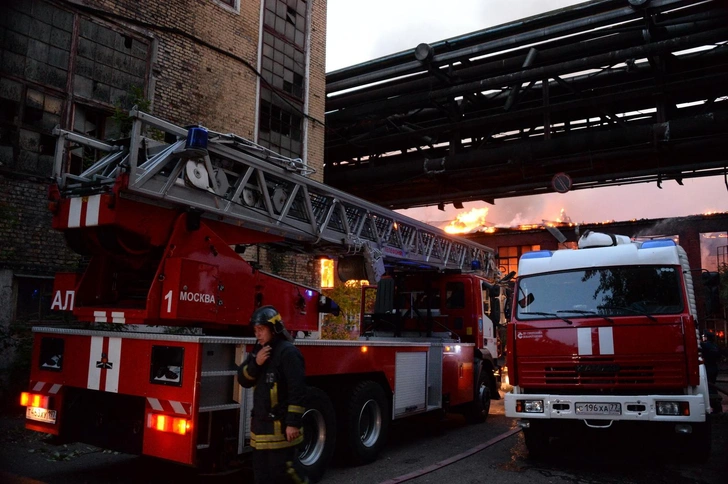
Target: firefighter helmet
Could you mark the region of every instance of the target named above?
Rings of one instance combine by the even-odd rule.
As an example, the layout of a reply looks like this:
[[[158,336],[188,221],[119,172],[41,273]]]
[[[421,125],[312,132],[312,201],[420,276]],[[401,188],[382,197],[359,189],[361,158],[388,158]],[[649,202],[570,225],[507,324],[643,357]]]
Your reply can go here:
[[[280,315],[276,309],[270,305],[263,306],[255,310],[251,317],[250,324],[254,327],[258,325],[268,325],[274,333],[279,333],[283,332],[285,328]]]

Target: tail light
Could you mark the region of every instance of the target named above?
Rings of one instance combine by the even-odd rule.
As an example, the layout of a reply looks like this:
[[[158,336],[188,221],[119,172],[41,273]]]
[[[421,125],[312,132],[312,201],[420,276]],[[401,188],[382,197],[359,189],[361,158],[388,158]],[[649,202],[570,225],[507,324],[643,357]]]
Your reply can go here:
[[[34,394],[27,392],[22,392],[21,395],[20,404],[26,407],[49,408],[49,397],[45,395]]]
[[[147,419],[147,427],[158,431],[175,433],[181,435],[185,435],[192,429],[192,422],[188,419],[160,414],[149,413]]]

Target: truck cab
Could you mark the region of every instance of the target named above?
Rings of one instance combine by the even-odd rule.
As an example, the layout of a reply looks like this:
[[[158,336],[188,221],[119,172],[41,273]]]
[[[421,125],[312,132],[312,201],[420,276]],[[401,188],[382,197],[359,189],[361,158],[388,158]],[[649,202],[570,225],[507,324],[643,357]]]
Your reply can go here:
[[[529,452],[537,456],[546,449],[550,438],[577,430],[615,427],[625,429],[644,425],[665,430],[691,441],[689,447],[703,454],[711,443],[707,421],[708,391],[704,367],[699,361],[696,313],[691,274],[685,251],[671,239],[632,242],[628,237],[589,232],[579,240],[579,250],[539,251],[522,255],[513,301],[513,313],[508,329],[508,366],[510,382],[515,387],[505,398],[506,415],[520,419]]]
[[[500,353],[499,328],[506,320],[502,310],[504,287],[475,273],[458,272],[422,272],[398,273],[382,278],[376,286],[363,286],[362,291],[362,308],[360,334],[363,339],[390,338],[439,340],[462,351],[471,351],[469,361],[475,369],[473,377],[477,386],[479,378],[479,367],[491,398],[499,399],[499,390],[500,369],[504,363]]]

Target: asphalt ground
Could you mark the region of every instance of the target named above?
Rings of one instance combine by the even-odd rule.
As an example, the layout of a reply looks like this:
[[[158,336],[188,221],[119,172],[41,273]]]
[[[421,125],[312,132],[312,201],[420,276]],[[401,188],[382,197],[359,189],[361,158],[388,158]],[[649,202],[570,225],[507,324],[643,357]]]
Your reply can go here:
[[[610,472],[612,468],[600,470],[599,457],[590,464],[564,459],[534,465],[528,458],[520,433],[508,436],[482,452],[478,448],[487,446],[488,442],[514,429],[514,422],[502,415],[502,405],[494,405],[484,431],[459,424],[456,416],[454,420],[456,428],[450,429],[451,422],[444,426],[441,434],[432,435],[432,430],[425,430],[429,425],[410,427],[407,433],[424,433],[412,439],[397,435],[390,435],[390,441],[380,459],[372,465],[355,468],[333,465],[321,484],[344,482],[382,482],[407,475],[420,473],[435,465],[439,470],[433,473],[425,473],[411,482],[430,482],[430,476],[439,478],[451,471],[454,478],[458,469],[494,456],[490,467],[507,474],[495,476],[497,480],[507,482],[510,474],[515,478],[530,473],[539,474],[529,482],[552,482],[556,474],[568,474],[557,480],[568,479],[569,469],[575,467],[578,475],[588,473],[596,476],[589,482],[602,482],[602,474]],[[117,482],[187,482],[195,470],[157,460],[150,461],[79,443],[58,445],[49,436],[24,429],[24,410],[18,406],[0,415],[0,482],[12,483]],[[676,472],[659,473],[662,466],[657,466],[646,482],[676,482],[668,476],[679,475],[682,482],[722,484],[728,472],[728,364],[720,373],[717,387],[722,398],[723,412],[712,415],[713,429],[713,452],[708,462],[701,467],[689,468],[680,467]],[[590,460],[590,454],[579,453],[579,449],[569,449],[570,442],[561,442],[565,455],[578,455],[577,460]],[[229,482],[241,482],[246,480],[239,474]],[[474,457],[456,458],[471,452]],[[670,468],[671,462],[666,462],[665,469]],[[495,457],[499,451],[504,454],[499,458]],[[644,482],[641,478],[632,482]]]

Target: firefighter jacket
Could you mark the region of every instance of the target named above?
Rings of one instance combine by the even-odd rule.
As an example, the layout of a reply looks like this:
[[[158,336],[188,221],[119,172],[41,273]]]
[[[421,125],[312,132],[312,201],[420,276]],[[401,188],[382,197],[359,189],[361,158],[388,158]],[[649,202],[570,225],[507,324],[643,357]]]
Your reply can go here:
[[[252,420],[251,425],[251,446],[259,450],[278,449],[295,446],[301,443],[303,439],[302,430],[300,436],[291,442],[287,441],[285,430],[287,426],[302,428],[301,419],[305,410],[304,403],[306,392],[304,360],[299,350],[290,342],[276,338],[271,343],[272,348],[271,355],[263,365],[259,366],[256,361],[256,356],[261,347],[257,344],[238,370],[238,381],[245,388],[254,387]]]

